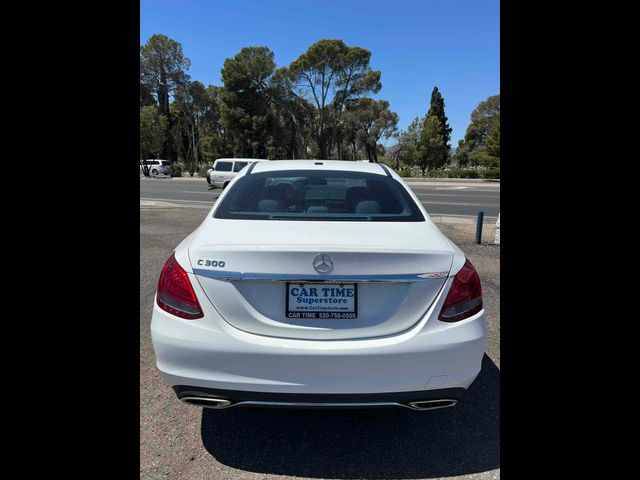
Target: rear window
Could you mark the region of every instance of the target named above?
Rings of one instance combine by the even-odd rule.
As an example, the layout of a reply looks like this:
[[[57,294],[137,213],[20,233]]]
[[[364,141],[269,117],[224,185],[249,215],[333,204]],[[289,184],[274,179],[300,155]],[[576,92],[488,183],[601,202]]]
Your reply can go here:
[[[241,177],[223,199],[215,212],[214,217],[224,219],[289,220],[339,221],[397,221],[413,222],[424,221],[424,217],[407,191],[399,182],[388,176],[357,172],[308,170],[280,171],[257,173]]]
[[[214,170],[217,171],[231,171],[232,169],[232,162],[219,162],[214,165]]]
[[[248,162],[235,162],[234,165],[233,171],[236,172],[238,172],[248,164]]]
[[[162,165],[165,166],[169,166],[170,164],[170,162],[168,161],[162,161]]]

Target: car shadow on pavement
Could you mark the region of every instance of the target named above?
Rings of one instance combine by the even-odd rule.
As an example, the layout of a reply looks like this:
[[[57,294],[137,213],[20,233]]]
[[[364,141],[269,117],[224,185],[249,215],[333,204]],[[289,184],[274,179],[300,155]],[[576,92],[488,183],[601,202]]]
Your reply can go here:
[[[220,463],[235,468],[258,473],[320,478],[345,478],[388,479],[443,477],[476,473],[499,468],[500,462],[500,371],[486,354],[483,359],[481,373],[468,390],[465,399],[453,408],[419,412],[402,409],[340,410],[292,410],[240,408],[219,411],[203,408],[201,431],[204,447]]]

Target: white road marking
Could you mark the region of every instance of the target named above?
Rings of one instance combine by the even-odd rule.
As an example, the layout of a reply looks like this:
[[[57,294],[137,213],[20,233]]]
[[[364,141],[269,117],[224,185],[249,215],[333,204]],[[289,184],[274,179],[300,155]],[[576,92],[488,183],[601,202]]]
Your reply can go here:
[[[447,197],[463,198],[465,197],[459,194],[449,193],[416,193],[416,196],[420,197],[425,196]]]
[[[183,193],[194,194],[208,195],[211,196],[212,192],[193,191],[179,191],[179,193]]]
[[[480,206],[493,207],[496,205],[493,203],[473,203],[451,202],[438,202],[425,200],[425,201],[420,202],[424,204],[439,205],[453,205],[474,206]]]
[[[439,186],[435,186],[426,185],[422,186],[433,190],[465,190],[469,192],[495,192],[499,193],[501,189],[497,188],[477,187],[467,187]]]
[[[141,200],[156,201],[160,201],[174,203],[197,203],[213,205],[214,202],[215,204],[215,198],[214,201],[204,201],[192,200],[170,199],[160,198],[140,197]]]

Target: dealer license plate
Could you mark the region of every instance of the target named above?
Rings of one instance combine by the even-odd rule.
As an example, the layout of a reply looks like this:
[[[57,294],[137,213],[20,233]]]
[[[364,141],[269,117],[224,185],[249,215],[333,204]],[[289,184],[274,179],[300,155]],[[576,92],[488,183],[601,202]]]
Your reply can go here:
[[[298,283],[288,282],[286,286],[286,312],[287,318],[313,319],[357,319],[357,284],[353,283]]]

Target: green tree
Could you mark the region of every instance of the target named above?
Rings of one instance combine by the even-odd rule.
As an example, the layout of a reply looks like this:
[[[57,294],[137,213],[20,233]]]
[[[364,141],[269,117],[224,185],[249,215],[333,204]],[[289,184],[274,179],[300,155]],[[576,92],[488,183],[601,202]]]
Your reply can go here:
[[[157,107],[156,102],[149,87],[141,83],[140,86],[140,108],[147,106],[151,106],[152,105]]]
[[[442,128],[440,121],[435,115],[430,115],[425,118],[420,135],[420,145],[418,159],[418,164],[424,177],[426,169],[441,168],[446,162],[446,158],[443,154],[446,150],[446,145],[441,132]]]
[[[406,130],[400,132],[397,152],[395,152],[397,163],[396,169],[398,169],[400,163],[409,167],[419,164],[419,160],[421,151],[421,136],[422,122],[420,118],[416,117],[407,128]]]
[[[173,124],[173,119],[170,112],[169,101],[170,93],[177,88],[185,86],[190,79],[186,72],[190,66],[190,60],[183,55],[182,48],[180,44],[164,35],[157,34],[150,37],[146,44],[140,47],[140,81],[142,88],[153,97],[159,108],[159,113],[165,116],[167,120],[162,156],[172,162],[176,159],[171,140],[171,131]],[[141,91],[141,101],[143,96]]]
[[[469,162],[469,149],[464,139],[460,139],[458,142],[458,147],[457,147],[455,155],[453,159],[457,166],[461,168],[466,166]]]
[[[288,154],[285,158],[300,159],[306,159],[309,139],[310,120],[314,117],[314,106],[308,101],[294,92],[295,85],[293,77],[287,68],[283,67],[276,70],[272,77],[269,91],[275,113],[279,118],[279,126],[277,132],[283,134],[282,128],[287,130],[285,142],[288,146]]]
[[[396,134],[397,130],[398,115],[390,110],[389,102],[385,100],[376,100],[369,98],[361,98],[349,103],[345,113],[345,126],[354,132],[356,141],[361,144],[369,161],[378,163],[378,141],[382,138],[388,138]],[[346,138],[353,139],[353,133]]]
[[[500,158],[499,149],[500,135],[500,94],[490,97],[478,104],[471,115],[471,121],[465,133],[464,142],[469,163],[473,165],[495,166],[499,166]]]
[[[233,148],[233,144],[230,133],[223,120],[222,113],[223,108],[221,99],[222,95],[223,87],[209,85],[206,90],[207,108],[203,116],[199,131],[200,137],[201,160],[211,165],[216,158],[231,157],[234,155]]]
[[[192,140],[190,134],[190,130],[187,118],[183,114],[179,105],[174,100],[170,105],[170,114],[173,119],[173,123],[170,129],[170,139],[173,149],[176,154],[176,159],[190,164],[193,156],[192,149]]]
[[[226,59],[221,71],[224,88],[222,92],[223,109],[222,114],[226,127],[231,133],[236,142],[236,151],[239,156],[251,158],[265,158],[267,154],[267,148],[272,122],[270,100],[270,81],[275,69],[275,65],[273,52],[266,47],[244,47],[235,57]]]
[[[338,157],[342,157],[342,141],[338,127],[341,122],[346,102],[355,98],[379,91],[381,87],[380,80],[380,71],[370,70],[370,51],[360,47],[349,47],[340,39],[325,39],[315,43],[291,64],[288,70],[297,93],[315,106],[315,110],[311,111],[310,126],[311,132],[318,149],[319,156],[326,159],[331,158],[332,148],[336,144]]]
[[[152,158],[157,158],[161,152],[164,141],[166,129],[166,117],[160,114],[155,106],[145,106],[140,109],[140,152],[141,160]],[[148,175],[148,171],[144,171],[145,175]]]
[[[445,105],[444,100],[437,86],[436,85],[433,89],[431,94],[430,107],[426,116],[435,116],[439,121],[441,126],[440,133],[444,140],[446,148],[445,149],[445,154],[448,159],[451,147],[450,142],[452,129],[448,123],[448,119],[445,113]]]
[[[487,135],[484,142],[484,148],[487,158],[484,163],[490,166],[495,167],[500,165],[500,117],[498,112],[498,115],[493,116],[489,124]]]
[[[183,88],[176,89],[174,96],[174,104],[178,107],[183,121],[179,123],[180,127],[184,131],[181,133],[190,139],[191,144],[188,150],[189,155],[184,161],[189,165],[188,169],[192,177],[200,161],[200,140],[207,122],[217,115],[217,110],[216,99],[211,95],[216,90],[206,89],[201,82],[195,81]]]

